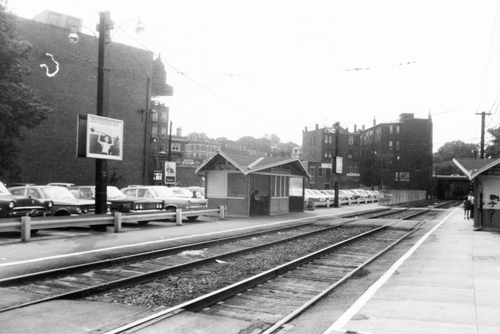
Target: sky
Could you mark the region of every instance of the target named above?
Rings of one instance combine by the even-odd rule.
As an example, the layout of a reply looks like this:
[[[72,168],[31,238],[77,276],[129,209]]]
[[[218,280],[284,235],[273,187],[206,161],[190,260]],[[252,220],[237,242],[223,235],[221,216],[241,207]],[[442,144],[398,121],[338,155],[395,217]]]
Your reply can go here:
[[[500,126],[500,29],[498,0],[337,0],[181,0],[118,0],[8,0],[8,8],[21,17],[31,18],[46,9],[82,18],[84,27],[94,29],[101,11],[109,10],[117,28],[112,32],[114,41],[148,49],[161,58],[167,70],[167,83],[174,87],[174,95],[159,100],[169,107],[174,129],[182,127],[182,133],[203,132],[212,138],[221,137],[236,140],[244,136],[262,137],[267,134],[275,134],[284,142],[302,143],[302,130],[332,125],[336,122],[352,131],[355,125],[358,129],[380,123],[396,121],[401,113],[413,113],[418,118],[433,117],[433,151],[437,150],[447,142],[459,140],[479,145],[481,134],[481,112],[491,113],[485,119],[486,129]],[[140,17],[147,31],[141,37],[133,34],[136,16]]]

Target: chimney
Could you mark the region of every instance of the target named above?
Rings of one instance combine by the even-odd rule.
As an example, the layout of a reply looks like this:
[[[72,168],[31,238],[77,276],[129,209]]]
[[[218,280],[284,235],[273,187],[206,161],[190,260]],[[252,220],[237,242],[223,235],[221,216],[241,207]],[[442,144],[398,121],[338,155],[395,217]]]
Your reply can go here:
[[[177,136],[181,137],[182,135],[182,128],[177,128],[176,131],[176,136]]]
[[[364,132],[365,128],[365,125],[362,125],[362,129]]]
[[[319,125],[317,123],[315,126],[316,131],[317,130],[319,129]]]
[[[373,123],[374,127],[376,124],[376,119],[374,115]]]
[[[357,131],[357,124],[354,124],[354,133],[358,132]]]

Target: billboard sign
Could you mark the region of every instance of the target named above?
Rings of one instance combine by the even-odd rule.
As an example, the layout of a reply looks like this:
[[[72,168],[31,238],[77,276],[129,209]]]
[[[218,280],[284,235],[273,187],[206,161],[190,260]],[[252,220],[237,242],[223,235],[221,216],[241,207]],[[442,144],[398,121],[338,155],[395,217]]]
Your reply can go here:
[[[176,162],[165,161],[165,173],[164,171],[165,178],[165,184],[175,184],[176,182]]]
[[[123,160],[123,121],[89,114],[87,115],[86,130],[86,153],[85,157],[92,158],[114,160]]]

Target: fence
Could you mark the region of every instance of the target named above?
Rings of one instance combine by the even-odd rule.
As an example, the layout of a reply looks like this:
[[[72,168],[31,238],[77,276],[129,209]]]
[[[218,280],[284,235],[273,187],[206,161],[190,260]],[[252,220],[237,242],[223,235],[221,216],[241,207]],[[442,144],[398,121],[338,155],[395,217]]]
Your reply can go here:
[[[122,228],[122,223],[142,221],[160,220],[171,219],[175,219],[176,225],[182,225],[182,220],[190,217],[206,215],[218,214],[221,220],[225,218],[226,211],[224,205],[216,209],[185,211],[178,209],[174,212],[167,212],[140,214],[124,214],[117,212],[112,215],[108,214],[100,215],[85,215],[77,217],[63,216],[54,216],[35,218],[28,216],[24,216],[19,220],[7,220],[0,222],[0,232],[13,231],[21,231],[21,241],[26,242],[30,241],[31,237],[31,231],[35,230],[82,226],[109,225],[113,225],[115,234],[121,232]]]
[[[383,190],[379,192],[379,205],[387,206],[399,204],[404,203],[409,203],[422,201],[426,200],[426,194],[427,194],[425,190]]]

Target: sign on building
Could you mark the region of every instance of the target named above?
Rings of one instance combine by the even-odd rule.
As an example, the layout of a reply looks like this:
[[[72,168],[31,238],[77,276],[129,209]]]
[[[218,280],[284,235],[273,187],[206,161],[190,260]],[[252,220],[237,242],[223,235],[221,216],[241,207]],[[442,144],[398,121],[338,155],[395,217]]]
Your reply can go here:
[[[396,172],[395,175],[395,181],[400,181],[409,182],[410,180],[410,173],[408,172]]]
[[[165,184],[175,184],[176,182],[176,162],[165,161],[165,173],[164,171],[165,178]]]

